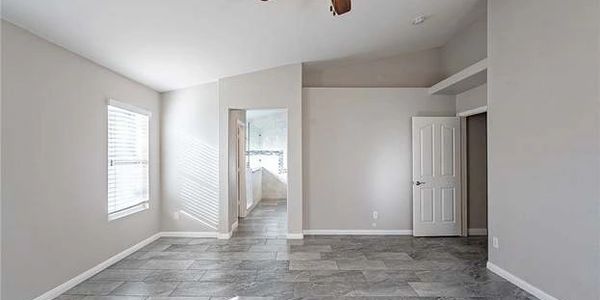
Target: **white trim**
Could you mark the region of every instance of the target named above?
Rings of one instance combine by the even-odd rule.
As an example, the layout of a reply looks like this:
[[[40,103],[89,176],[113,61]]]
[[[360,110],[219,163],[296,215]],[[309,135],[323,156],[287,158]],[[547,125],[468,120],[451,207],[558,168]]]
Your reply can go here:
[[[410,230],[304,230],[304,235],[412,235],[414,231]]]
[[[300,233],[287,233],[287,239],[300,240],[304,238],[304,234]]]
[[[499,267],[488,261],[487,264],[487,269],[500,276],[519,287],[533,295],[541,300],[560,300],[546,293],[540,289],[534,286],[522,279]]]
[[[485,106],[483,106],[468,110],[462,112],[458,112],[456,115],[459,117],[466,117],[483,113],[487,112],[487,105]]]
[[[229,239],[233,236],[233,232],[237,229],[239,223],[239,219],[234,223],[232,225],[232,230],[227,233],[217,233],[216,237],[218,238],[216,239]]]
[[[51,300],[61,295],[82,282],[88,279],[117,262],[123,259],[147,245],[158,239],[161,235],[161,232],[154,235],[123,251],[111,257],[97,265],[47,292],[35,298],[34,300]]]
[[[485,236],[488,234],[486,228],[469,228],[468,231],[468,235],[473,236]]]
[[[217,239],[230,239],[232,236],[232,232],[227,232],[229,233],[217,233]]]
[[[112,98],[109,98],[106,104],[112,106],[127,110],[150,117],[152,116],[152,112],[134,105],[116,100]]]
[[[192,238],[217,238],[217,232],[181,232],[175,231],[173,232],[161,232],[160,235],[162,237],[173,237]]]
[[[108,222],[113,221],[118,219],[123,218],[136,213],[149,209],[149,201],[145,201],[127,209],[112,213],[108,215]]]
[[[487,58],[486,58],[468,67],[432,86],[428,91],[431,95],[441,94],[450,95],[456,95],[487,82]]]

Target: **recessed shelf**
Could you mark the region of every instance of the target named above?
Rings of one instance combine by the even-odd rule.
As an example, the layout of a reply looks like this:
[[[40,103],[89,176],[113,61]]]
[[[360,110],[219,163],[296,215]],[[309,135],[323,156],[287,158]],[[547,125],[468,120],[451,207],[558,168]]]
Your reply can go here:
[[[450,95],[456,95],[478,86],[487,82],[487,58],[472,65],[449,77],[429,88],[429,93],[433,95],[437,94]]]

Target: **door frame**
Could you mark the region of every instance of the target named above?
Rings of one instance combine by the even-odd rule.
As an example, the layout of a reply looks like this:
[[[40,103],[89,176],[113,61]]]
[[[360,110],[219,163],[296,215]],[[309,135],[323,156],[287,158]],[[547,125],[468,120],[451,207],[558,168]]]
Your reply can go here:
[[[467,138],[467,118],[478,114],[487,113],[487,105],[457,113],[456,116],[460,118],[461,149],[460,158],[461,156],[461,188],[463,192],[461,195],[461,207],[462,213],[461,236],[465,237],[469,236],[468,229],[468,177],[467,158],[468,160],[467,146],[468,142]]]
[[[246,216],[246,184],[245,179],[246,161],[245,156],[246,158],[246,124],[239,120],[237,120],[236,135],[236,145],[237,149],[236,154],[237,154],[236,161],[236,173],[237,195],[237,218],[244,217]],[[243,147],[243,151],[240,151],[241,147]]]

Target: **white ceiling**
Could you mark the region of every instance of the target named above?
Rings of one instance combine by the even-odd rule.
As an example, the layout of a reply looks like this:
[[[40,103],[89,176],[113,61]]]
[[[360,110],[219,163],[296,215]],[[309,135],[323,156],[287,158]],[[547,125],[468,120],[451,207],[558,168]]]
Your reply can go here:
[[[348,57],[376,58],[441,46],[464,24],[470,13],[480,0],[352,0],[353,8],[349,14],[333,17],[329,11],[329,0],[273,0],[266,2],[255,0],[2,0],[2,17],[11,22],[128,77],[161,91],[170,90],[216,80],[220,78],[287,64],[314,61],[323,61]],[[411,19],[420,14],[431,16],[423,25],[411,26]]]

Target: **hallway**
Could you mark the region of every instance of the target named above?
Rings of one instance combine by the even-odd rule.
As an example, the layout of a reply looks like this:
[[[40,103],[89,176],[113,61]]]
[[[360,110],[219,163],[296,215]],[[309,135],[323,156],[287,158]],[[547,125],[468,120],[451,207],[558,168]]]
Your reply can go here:
[[[266,199],[259,202],[249,215],[245,218],[240,218],[237,230],[234,234],[234,238],[254,238],[285,239],[287,232],[287,199],[276,200]]]

